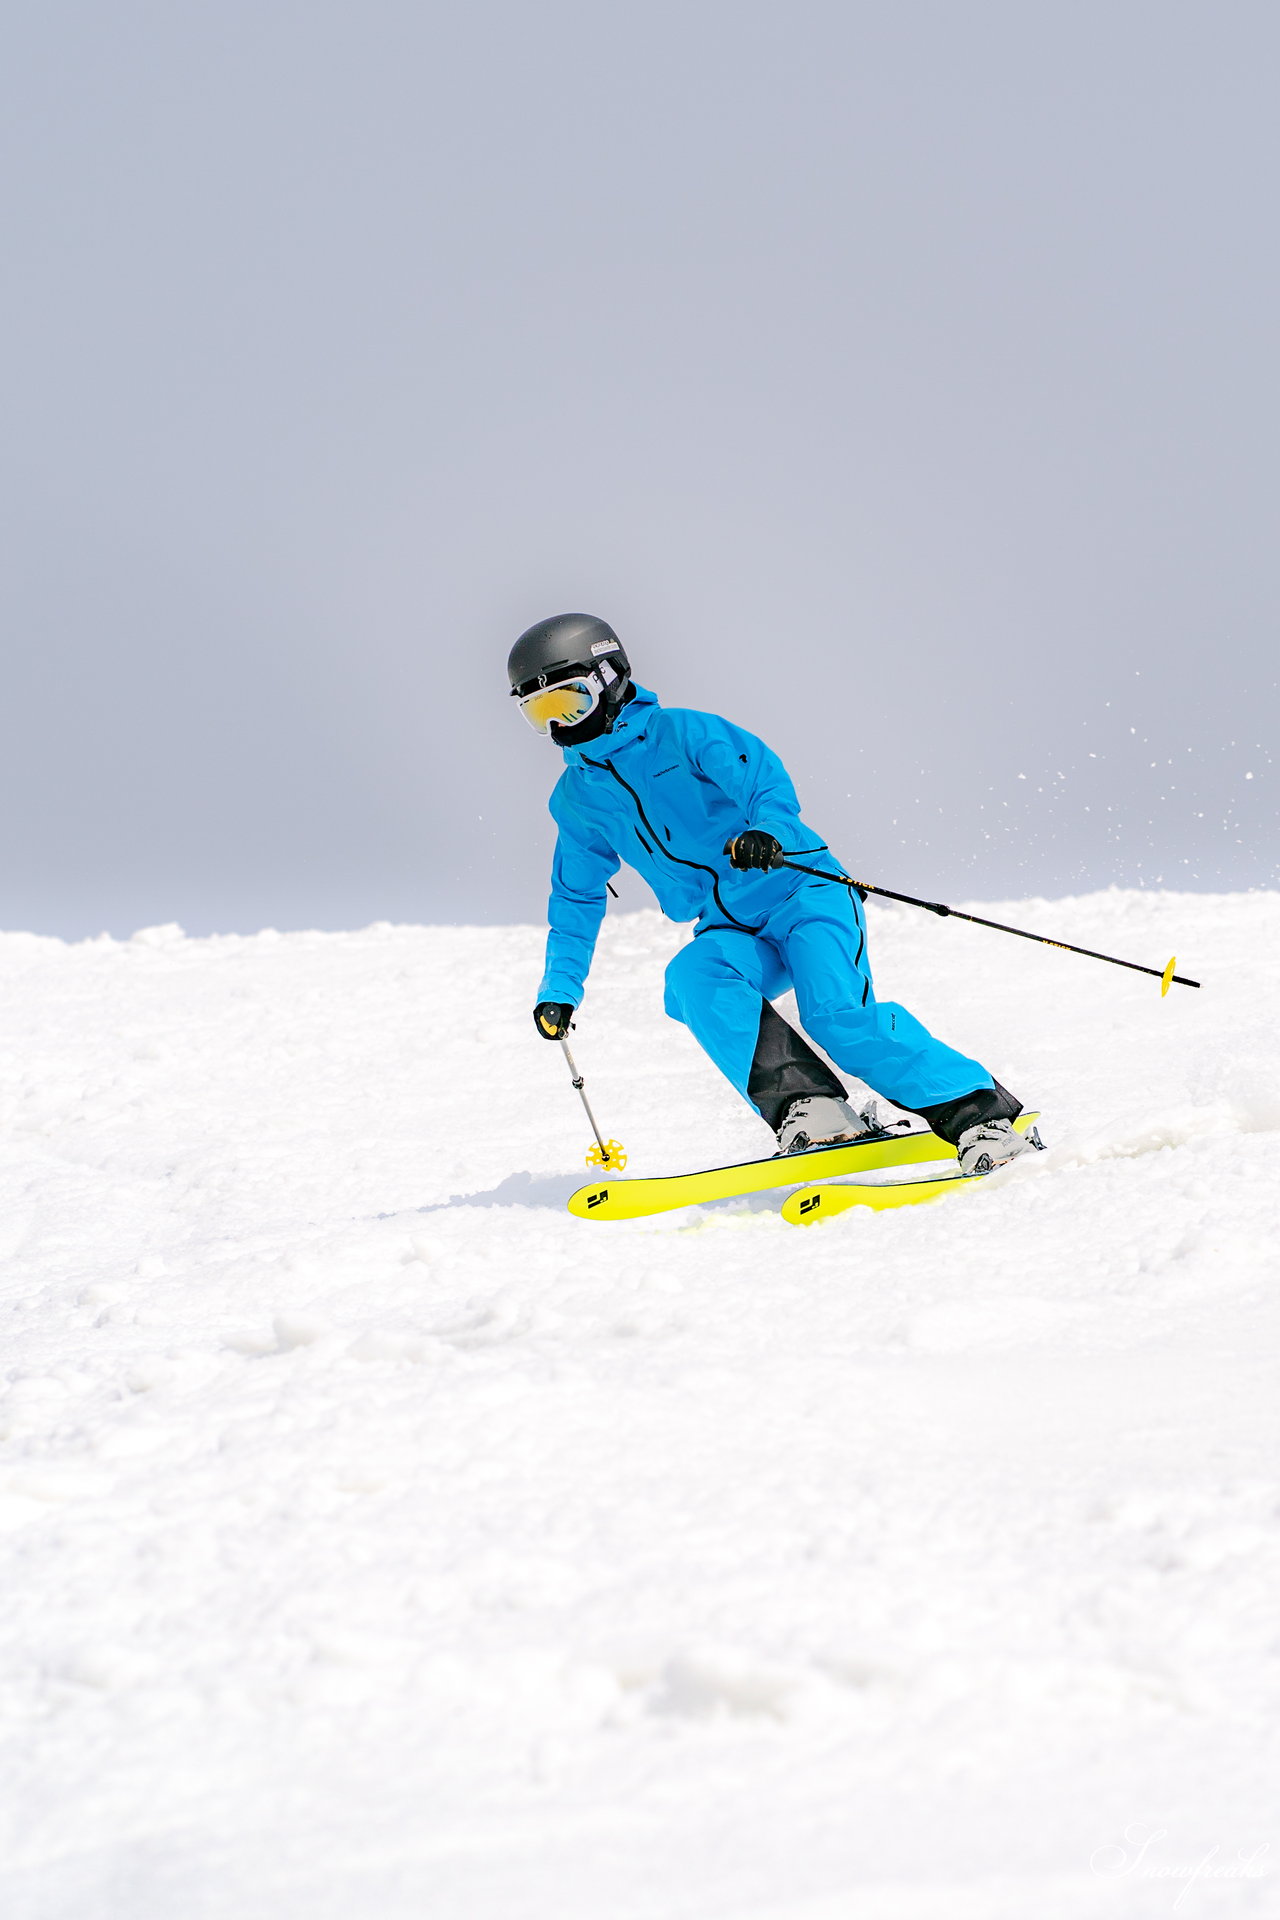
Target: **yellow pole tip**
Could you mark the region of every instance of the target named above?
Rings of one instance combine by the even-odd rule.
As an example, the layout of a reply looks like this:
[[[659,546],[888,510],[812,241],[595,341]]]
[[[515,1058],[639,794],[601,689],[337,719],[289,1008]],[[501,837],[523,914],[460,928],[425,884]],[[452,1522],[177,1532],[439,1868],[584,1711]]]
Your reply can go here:
[[[1176,954],[1170,958],[1162,976],[1161,987],[1161,994],[1163,998],[1169,991],[1172,983],[1177,961]]]

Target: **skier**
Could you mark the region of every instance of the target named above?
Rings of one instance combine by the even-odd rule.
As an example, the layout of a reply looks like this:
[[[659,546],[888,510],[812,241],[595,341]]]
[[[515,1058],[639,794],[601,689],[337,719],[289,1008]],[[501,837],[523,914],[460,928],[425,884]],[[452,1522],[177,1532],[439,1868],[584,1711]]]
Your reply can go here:
[[[548,803],[557,825],[545,969],[533,1015],[539,1035],[554,1041],[564,1036],[583,993],[611,878],[624,860],[648,882],[669,919],[696,922],[693,936],[666,968],[665,1011],[687,1025],[721,1071],[773,1129],[781,1154],[853,1139],[877,1126],[873,1106],[855,1114],[842,1081],[769,1003],[793,986],[804,1027],[839,1066],[954,1145],[964,1174],[986,1173],[1024,1151],[1027,1143],[1011,1126],[1022,1107],[983,1066],[937,1041],[904,1007],[874,997],[861,899],[853,889],[796,873],[781,864],[784,852],[838,875],[829,851],[802,822],[796,793],[783,765],[762,741],[717,715],[664,707],[632,679],[628,656],[611,626],[593,615],[565,614],[540,621],[519,637],[508,658],[510,688],[528,722],[563,749],[565,768]]]

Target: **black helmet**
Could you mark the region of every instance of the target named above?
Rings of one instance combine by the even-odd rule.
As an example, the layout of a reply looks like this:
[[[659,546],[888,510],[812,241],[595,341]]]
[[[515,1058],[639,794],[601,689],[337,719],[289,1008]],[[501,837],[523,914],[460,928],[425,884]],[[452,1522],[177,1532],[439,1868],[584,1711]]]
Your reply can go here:
[[[597,709],[575,726],[552,725],[551,734],[558,744],[582,744],[610,730],[617,715],[632,693],[629,661],[620,641],[608,623],[597,617],[573,612],[544,619],[522,633],[509,654],[508,673],[512,695],[520,696],[579,674],[595,674],[605,685]]]
[[[508,670],[512,693],[520,694],[540,684],[549,684],[575,671],[588,671],[597,667],[602,659],[607,659],[614,673],[625,679],[630,671],[626,653],[612,628],[603,620],[591,615],[571,613],[543,619],[522,634],[510,652]]]

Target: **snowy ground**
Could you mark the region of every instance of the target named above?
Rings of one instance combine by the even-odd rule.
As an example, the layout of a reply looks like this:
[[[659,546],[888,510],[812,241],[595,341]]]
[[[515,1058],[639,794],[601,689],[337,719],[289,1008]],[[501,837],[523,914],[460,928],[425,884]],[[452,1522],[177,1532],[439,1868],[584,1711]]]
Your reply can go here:
[[[1044,1111],[1051,1154],[943,1205],[792,1230],[771,1211],[730,1206],[612,1227],[572,1221],[560,1202],[580,1179],[585,1130],[559,1056],[530,1029],[538,931],[401,928],[192,941],[160,928],[126,943],[0,938],[2,1254],[0,1912],[6,1920],[455,1920],[973,1920],[1280,1912],[1277,1725],[1280,1718],[1280,1038],[1280,897],[1112,894],[996,908],[994,914],[1205,979],[1199,994],[906,910],[871,911],[878,983]],[[660,964],[684,935],[643,913],[610,920],[577,1039],[591,1092],[640,1173],[750,1154],[766,1136],[660,1010]]]

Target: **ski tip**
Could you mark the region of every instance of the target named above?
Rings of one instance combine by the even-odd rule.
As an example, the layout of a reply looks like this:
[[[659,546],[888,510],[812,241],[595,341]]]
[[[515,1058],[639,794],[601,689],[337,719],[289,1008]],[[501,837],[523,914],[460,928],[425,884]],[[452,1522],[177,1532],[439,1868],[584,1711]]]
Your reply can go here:
[[[789,1225],[812,1226],[854,1208],[880,1211],[931,1202],[949,1194],[976,1189],[984,1176],[968,1179],[957,1171],[934,1178],[893,1180],[881,1182],[839,1182],[799,1190],[788,1196],[781,1207],[781,1216]]]
[[[780,1211],[789,1224],[802,1225],[816,1224],[822,1216],[825,1195],[823,1189],[816,1187],[787,1197]]]
[[[1173,982],[1177,961],[1176,954],[1170,958],[1161,978],[1161,993],[1162,997],[1167,995]]]
[[[630,1217],[626,1204],[628,1183],[603,1180],[599,1185],[580,1188],[570,1196],[567,1205],[569,1213],[579,1218],[589,1219]]]

